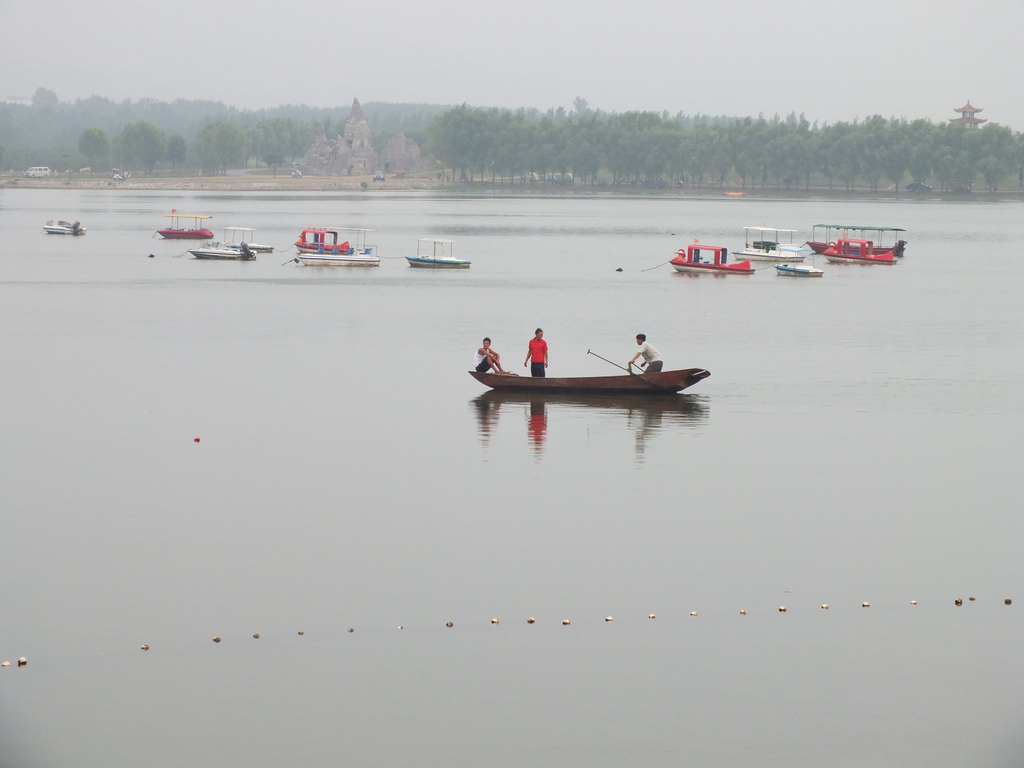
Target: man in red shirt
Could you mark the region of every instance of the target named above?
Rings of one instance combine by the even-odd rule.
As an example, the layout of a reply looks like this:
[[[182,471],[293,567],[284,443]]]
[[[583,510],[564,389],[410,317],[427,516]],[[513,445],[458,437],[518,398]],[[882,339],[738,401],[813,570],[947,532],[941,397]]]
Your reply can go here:
[[[529,341],[528,349],[528,353],[524,362],[524,367],[530,362],[531,376],[536,377],[545,377],[548,364],[548,347],[546,343],[543,339],[543,331],[539,327],[535,332],[535,337]]]

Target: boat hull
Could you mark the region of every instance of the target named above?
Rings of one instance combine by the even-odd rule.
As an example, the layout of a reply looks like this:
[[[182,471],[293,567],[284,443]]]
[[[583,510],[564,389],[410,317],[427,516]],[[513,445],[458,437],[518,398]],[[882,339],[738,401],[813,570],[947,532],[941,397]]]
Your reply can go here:
[[[86,228],[80,228],[76,231],[69,227],[48,226],[44,226],[44,230],[47,234],[54,235],[80,236],[86,233]]]
[[[157,231],[164,239],[203,239],[208,240],[214,237],[213,232],[207,229],[197,230],[184,230],[162,229]]]
[[[734,257],[741,257],[753,261],[776,263],[796,263],[803,262],[806,255],[802,253],[777,251],[766,252],[762,251],[742,251],[733,253]]]
[[[810,248],[817,254],[823,254],[828,247],[829,247],[829,243],[826,243],[814,241],[807,241],[806,245]]]
[[[299,253],[296,259],[305,266],[330,267],[378,267],[380,263],[379,257],[374,255],[370,256],[351,255],[313,254]]]
[[[193,249],[189,251],[195,259],[208,260],[223,260],[246,261],[255,261],[255,255],[245,255],[242,251],[227,250],[213,250]]]
[[[813,267],[805,265],[798,265],[776,264],[775,268],[779,276],[786,276],[808,278],[820,278],[823,274],[823,270]]]
[[[750,267],[749,260],[732,264],[721,265],[707,264],[697,264],[686,262],[679,262],[671,261],[670,264],[677,272],[689,274],[714,273],[719,274],[740,274],[747,275],[752,274],[756,271]]]
[[[710,371],[696,368],[653,373],[591,377],[530,377],[469,371],[470,375],[483,384],[497,391],[546,393],[654,395],[679,392],[710,376]]]
[[[891,252],[870,256],[853,256],[837,254],[831,254],[826,251],[824,255],[829,262],[834,264],[845,263],[873,264],[886,265],[895,265],[896,261]]]
[[[411,267],[422,268],[463,269],[469,268],[471,264],[469,260],[421,258],[409,256],[405,257]]]

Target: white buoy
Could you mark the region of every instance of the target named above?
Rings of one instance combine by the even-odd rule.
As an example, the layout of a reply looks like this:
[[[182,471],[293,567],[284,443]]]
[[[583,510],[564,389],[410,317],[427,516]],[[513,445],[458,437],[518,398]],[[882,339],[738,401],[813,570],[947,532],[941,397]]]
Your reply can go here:
[[[695,617],[699,614],[695,611],[692,612],[690,612],[690,616]]]
[[[527,622],[528,624],[532,624],[535,623],[535,619],[532,617],[528,617]]]
[[[212,639],[214,643],[220,643],[221,641],[221,637],[217,636],[216,636],[212,638]]]
[[[975,601],[976,599],[976,598],[972,596],[967,599],[970,601]]]
[[[911,605],[917,605],[917,601],[916,600],[912,600],[911,603]]]
[[[963,600],[960,598],[956,598],[954,602],[956,606],[962,606]]]
[[[147,644],[143,644],[141,647],[141,650],[146,651],[148,651],[150,648],[151,647]]]
[[[397,629],[401,630],[404,629],[403,625],[398,625]]]
[[[570,625],[570,621],[568,620],[563,620],[562,624],[566,626]]]
[[[656,617],[656,615],[652,613],[653,614],[649,614],[648,618],[651,619],[655,619]]]
[[[604,618],[605,622],[611,622],[613,621],[613,617],[612,616],[608,616]]]
[[[491,621],[491,623],[496,625],[497,623],[498,625],[499,621],[497,618],[492,618]]]
[[[778,612],[786,612],[787,610],[786,606],[780,606],[778,610],[780,611]]]
[[[741,615],[746,615],[747,611],[745,609],[741,609],[740,612]]]
[[[446,627],[451,628],[454,626],[453,622],[449,621],[447,622],[446,623]]]
[[[2,661],[4,662],[0,663],[0,667],[5,668],[10,666],[10,662],[8,661]]]
[[[259,633],[255,633],[254,635],[253,633],[253,638],[255,639],[259,639],[260,637]]]
[[[354,632],[354,628],[349,627],[347,631],[350,633],[352,633]]]
[[[821,609],[823,610],[827,610],[829,609],[829,605],[826,603],[821,605]]]
[[[303,630],[299,630],[297,634],[301,636],[305,635]]]
[[[17,662],[18,667],[23,667],[27,665],[27,659],[24,657],[20,657]]]
[[[868,602],[863,602],[862,605],[863,608],[867,608],[870,607],[870,603]]]

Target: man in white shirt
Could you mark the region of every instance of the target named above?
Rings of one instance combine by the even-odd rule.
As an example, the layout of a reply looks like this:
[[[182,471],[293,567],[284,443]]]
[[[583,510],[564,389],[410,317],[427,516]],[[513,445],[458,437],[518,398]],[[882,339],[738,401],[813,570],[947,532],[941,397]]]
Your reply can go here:
[[[474,358],[474,367],[477,372],[484,373],[493,368],[498,373],[505,373],[500,363],[500,355],[491,348],[491,338],[485,337]]]
[[[627,367],[631,366],[641,356],[645,359],[641,366],[646,366],[646,373],[660,372],[663,368],[663,361],[657,350],[650,344],[646,340],[646,335],[641,333],[636,336],[636,342],[641,348],[628,363]]]

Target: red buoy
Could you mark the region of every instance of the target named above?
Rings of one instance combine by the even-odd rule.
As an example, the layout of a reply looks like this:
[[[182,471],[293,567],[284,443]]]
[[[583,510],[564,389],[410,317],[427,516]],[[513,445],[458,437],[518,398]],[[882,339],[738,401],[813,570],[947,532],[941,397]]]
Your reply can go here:
[[[194,438],[194,442],[198,443],[200,442],[200,438],[199,437],[195,437],[197,438]]]

